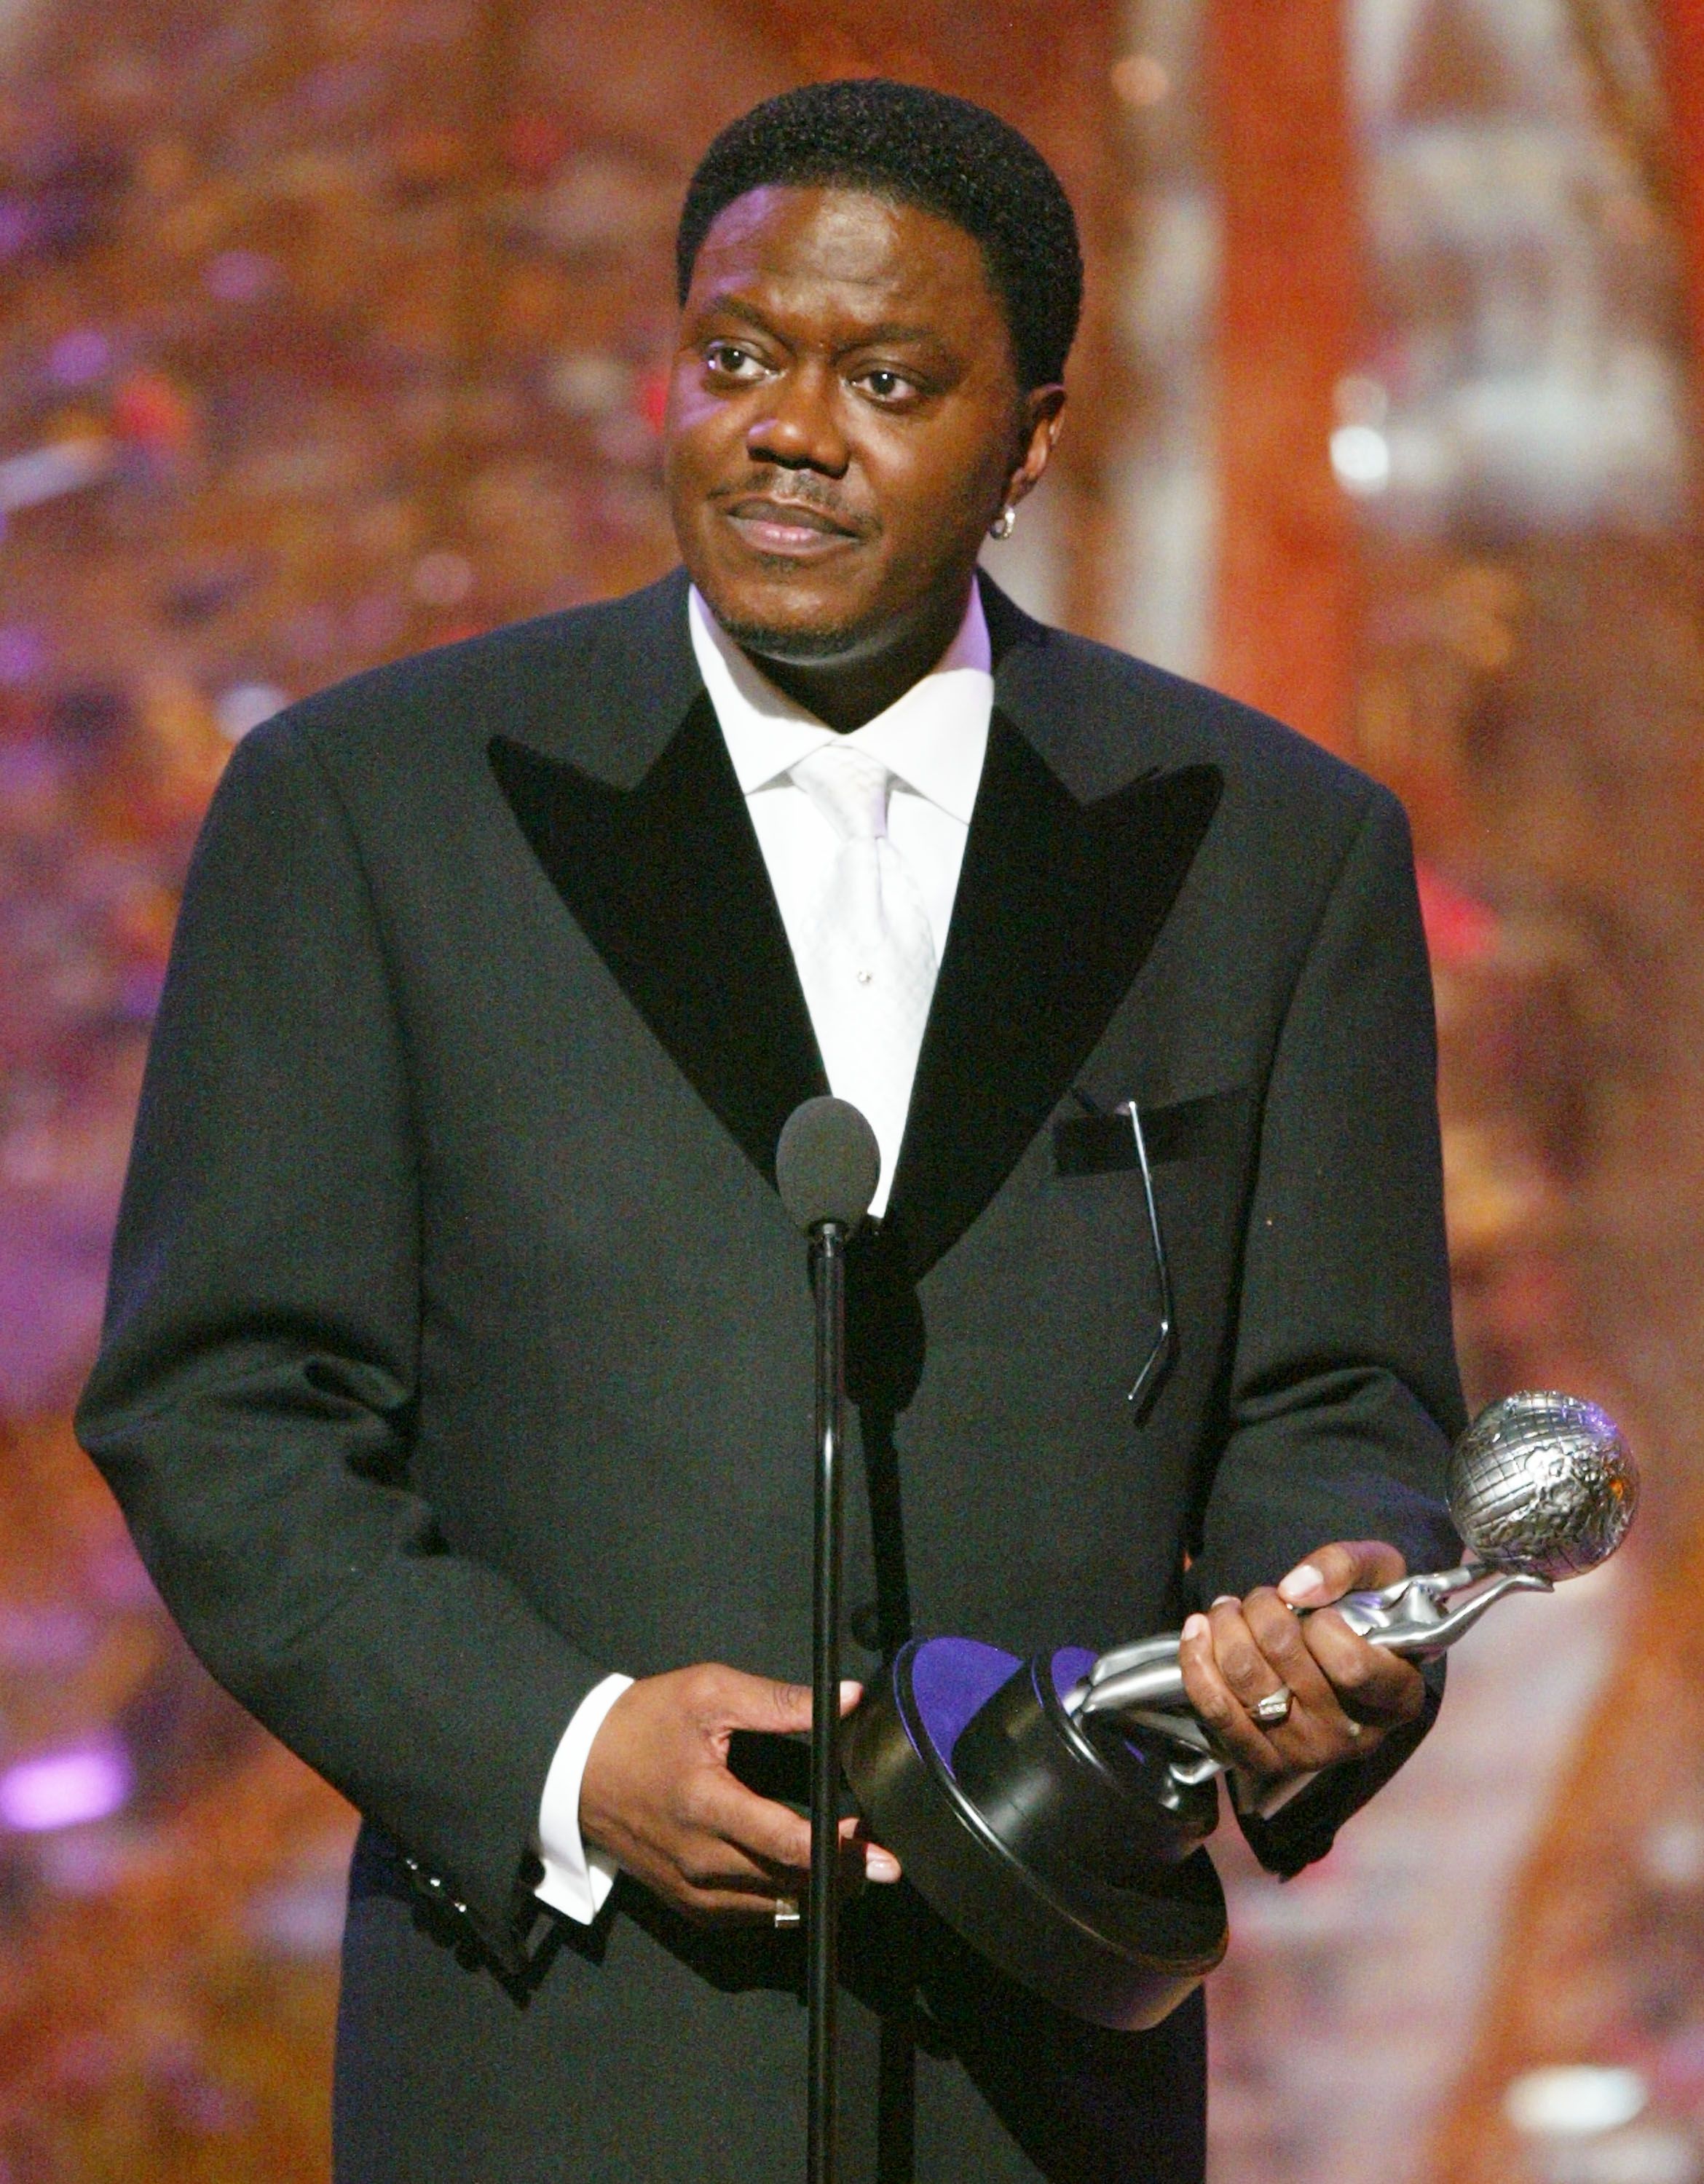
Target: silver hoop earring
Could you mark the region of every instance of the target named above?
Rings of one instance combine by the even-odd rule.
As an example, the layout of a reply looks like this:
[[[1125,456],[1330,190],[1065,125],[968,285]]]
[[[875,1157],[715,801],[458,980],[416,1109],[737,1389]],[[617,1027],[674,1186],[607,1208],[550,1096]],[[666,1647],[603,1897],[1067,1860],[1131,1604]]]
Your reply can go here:
[[[1016,519],[1016,508],[1008,504],[989,526],[989,536],[998,542],[1010,538],[1015,529]]]

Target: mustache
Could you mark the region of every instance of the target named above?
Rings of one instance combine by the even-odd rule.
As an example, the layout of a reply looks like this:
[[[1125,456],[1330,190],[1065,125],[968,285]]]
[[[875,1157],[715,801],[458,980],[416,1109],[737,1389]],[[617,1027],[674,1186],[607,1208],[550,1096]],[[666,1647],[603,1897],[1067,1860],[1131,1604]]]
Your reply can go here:
[[[737,482],[720,488],[715,498],[727,504],[750,499],[763,499],[780,508],[793,508],[818,515],[858,535],[863,536],[870,527],[868,515],[851,506],[833,484],[809,473],[768,468],[753,471]]]

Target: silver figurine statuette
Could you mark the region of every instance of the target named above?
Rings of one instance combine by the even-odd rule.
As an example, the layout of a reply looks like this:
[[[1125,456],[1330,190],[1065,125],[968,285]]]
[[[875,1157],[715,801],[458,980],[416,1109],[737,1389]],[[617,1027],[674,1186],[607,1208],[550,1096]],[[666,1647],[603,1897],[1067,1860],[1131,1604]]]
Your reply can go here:
[[[1446,1649],[1508,1592],[1550,1591],[1557,1580],[1596,1568],[1621,1545],[1636,1511],[1640,1483],[1634,1462],[1616,1424],[1595,1405],[1561,1393],[1511,1394],[1485,1409],[1457,1442],[1445,1478],[1449,1512],[1469,1554],[1461,1565],[1444,1572],[1406,1577],[1378,1591],[1350,1594],[1332,1605],[1348,1624],[1372,1641],[1410,1658],[1429,1658]],[[1156,1732],[1183,1748],[1173,1770],[1183,1781],[1206,1780],[1223,1767],[1185,1699],[1176,1633],[1167,1633],[1104,1652],[1064,1702],[1073,1713],[1113,1716],[1132,1727]]]

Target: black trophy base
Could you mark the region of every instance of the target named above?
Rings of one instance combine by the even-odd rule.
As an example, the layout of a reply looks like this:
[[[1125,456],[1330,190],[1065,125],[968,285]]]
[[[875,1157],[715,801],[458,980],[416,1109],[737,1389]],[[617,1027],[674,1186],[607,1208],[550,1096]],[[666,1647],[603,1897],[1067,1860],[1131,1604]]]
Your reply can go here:
[[[947,1638],[911,1642],[844,1726],[844,1770],[874,1839],[893,1851],[918,1892],[964,1940],[1009,1976],[1075,2018],[1119,2031],[1148,2030],[1173,2011],[1223,1957],[1228,1934],[1222,1889],[1201,1841],[1217,1816],[1217,1787],[1180,1791],[1167,1774],[1162,1752],[1101,1728],[1092,1735],[1060,1702],[1094,1658],[1075,1648],[1027,1662],[974,1641]]]

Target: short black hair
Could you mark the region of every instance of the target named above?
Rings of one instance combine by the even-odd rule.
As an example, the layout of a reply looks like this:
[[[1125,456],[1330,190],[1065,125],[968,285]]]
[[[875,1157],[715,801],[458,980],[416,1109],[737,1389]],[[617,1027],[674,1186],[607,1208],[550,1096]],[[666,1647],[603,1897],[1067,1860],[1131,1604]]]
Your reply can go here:
[[[870,77],[813,83],[764,101],[726,127],[709,146],[688,186],[677,236],[677,290],[684,304],[704,237],[722,209],[751,190],[768,187],[846,187],[910,204],[953,221],[978,242],[1008,322],[1017,376],[1025,392],[1061,379],[1082,307],[1082,260],[1076,222],[1063,187],[1051,166],[1016,128],[969,101],[918,86]]]

